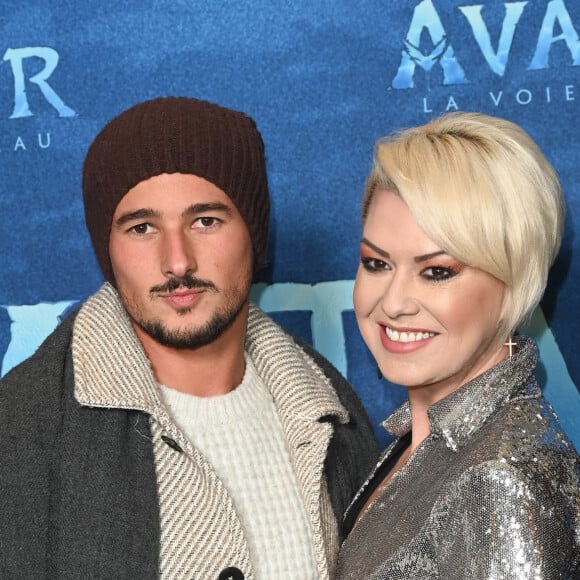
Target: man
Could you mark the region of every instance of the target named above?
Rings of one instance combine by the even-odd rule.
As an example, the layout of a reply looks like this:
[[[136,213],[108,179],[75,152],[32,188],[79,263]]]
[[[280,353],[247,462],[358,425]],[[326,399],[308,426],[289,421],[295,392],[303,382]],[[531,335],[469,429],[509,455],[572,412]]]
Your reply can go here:
[[[376,458],[375,438],[359,401],[342,377],[322,357],[284,332],[248,299],[254,271],[265,261],[269,214],[269,199],[262,139],[251,117],[197,99],[168,97],[151,100],[128,109],[106,125],[90,147],[84,164],[83,187],[86,221],[106,283],[48,338],[35,354],[1,380],[0,391],[0,578],[103,578],[327,578],[333,573],[340,540],[337,523]]]

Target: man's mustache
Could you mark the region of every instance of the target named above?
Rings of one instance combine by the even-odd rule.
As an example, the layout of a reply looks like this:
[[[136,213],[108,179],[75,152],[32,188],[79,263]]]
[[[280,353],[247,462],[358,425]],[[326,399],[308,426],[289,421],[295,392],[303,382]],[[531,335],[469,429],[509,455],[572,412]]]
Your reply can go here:
[[[207,289],[217,291],[217,287],[210,281],[194,277],[189,274],[187,274],[181,277],[172,277],[164,283],[153,287],[150,290],[151,293],[167,293],[172,292],[182,287],[190,289],[198,288],[203,289]]]

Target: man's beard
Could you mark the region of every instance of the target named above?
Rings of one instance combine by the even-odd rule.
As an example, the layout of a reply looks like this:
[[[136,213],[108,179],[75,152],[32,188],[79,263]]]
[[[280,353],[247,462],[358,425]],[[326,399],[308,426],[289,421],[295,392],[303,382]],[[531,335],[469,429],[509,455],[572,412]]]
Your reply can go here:
[[[215,312],[212,318],[202,327],[193,329],[180,329],[172,330],[167,328],[161,320],[144,320],[138,313],[134,312],[125,304],[125,308],[134,322],[153,339],[164,346],[180,349],[195,349],[211,343],[221,336],[235,321],[248,301],[248,290],[244,291],[236,284],[228,290],[228,299],[222,309]],[[219,291],[212,282],[198,279],[187,274],[181,278],[171,278],[165,284],[151,288],[151,294],[171,292],[181,287],[192,288],[202,288],[210,292],[215,292]],[[186,316],[194,307],[189,307],[178,311],[178,315]]]

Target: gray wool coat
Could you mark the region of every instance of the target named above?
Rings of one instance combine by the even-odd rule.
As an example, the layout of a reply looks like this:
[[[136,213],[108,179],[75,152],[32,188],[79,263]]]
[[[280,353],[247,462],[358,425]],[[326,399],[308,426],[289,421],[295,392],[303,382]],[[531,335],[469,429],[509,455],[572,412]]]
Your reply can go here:
[[[76,312],[51,334],[34,355],[15,368],[0,381],[0,578],[138,578],[158,578],[160,531],[158,495],[154,457],[146,414],[141,411],[87,407],[79,404],[74,397],[74,376],[71,349],[71,336]],[[374,434],[359,399],[345,380],[327,361],[308,346],[301,345],[329,378],[350,418],[347,424],[336,422],[325,462],[325,474],[333,510],[338,521],[374,463],[378,452]]]

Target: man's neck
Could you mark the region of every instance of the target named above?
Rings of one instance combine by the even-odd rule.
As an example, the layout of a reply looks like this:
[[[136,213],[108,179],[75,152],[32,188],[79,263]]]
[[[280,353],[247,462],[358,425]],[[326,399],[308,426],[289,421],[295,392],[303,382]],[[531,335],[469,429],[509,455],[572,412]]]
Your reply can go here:
[[[150,361],[156,381],[179,391],[199,396],[218,396],[230,392],[242,382],[245,370],[244,348],[247,325],[247,309],[243,309],[231,326],[226,329],[217,339],[206,345],[193,349],[180,349],[164,345],[155,340],[138,327],[133,327]]]

